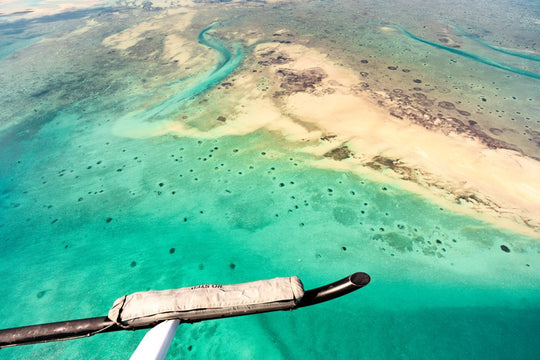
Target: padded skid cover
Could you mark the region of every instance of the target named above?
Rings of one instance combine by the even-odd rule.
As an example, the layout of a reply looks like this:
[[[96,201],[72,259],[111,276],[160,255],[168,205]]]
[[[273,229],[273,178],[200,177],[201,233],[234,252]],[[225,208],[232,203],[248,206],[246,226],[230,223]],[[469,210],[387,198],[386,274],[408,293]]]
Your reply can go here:
[[[139,292],[119,298],[114,303],[108,314],[108,318],[120,326],[126,328],[137,328],[149,326],[165,320],[178,319],[182,322],[190,322],[271,311],[294,309],[304,294],[303,284],[297,276],[282,278],[277,278],[232,285],[201,285],[171,290]]]

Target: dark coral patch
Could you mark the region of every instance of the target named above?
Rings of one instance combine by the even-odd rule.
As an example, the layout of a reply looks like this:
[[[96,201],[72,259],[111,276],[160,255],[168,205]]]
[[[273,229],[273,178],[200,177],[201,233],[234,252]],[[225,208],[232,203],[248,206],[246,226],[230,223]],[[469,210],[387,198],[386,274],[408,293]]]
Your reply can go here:
[[[328,76],[323,69],[317,67],[304,70],[284,69],[277,70],[277,74],[280,76],[281,82],[280,86],[284,91],[276,94],[278,95],[284,94],[285,95],[300,92],[313,92],[317,86],[321,84],[322,80]]]
[[[425,94],[418,92],[414,93],[412,95],[415,99],[420,100],[426,100],[427,98],[427,96]]]
[[[343,160],[352,156],[352,152],[350,150],[347,146],[343,146],[338,148],[337,148],[330,151],[324,154],[325,157],[333,158],[333,159],[338,161]]]
[[[455,109],[455,105],[453,103],[446,101],[442,101],[438,103],[438,106],[445,109],[449,110],[453,110]]]

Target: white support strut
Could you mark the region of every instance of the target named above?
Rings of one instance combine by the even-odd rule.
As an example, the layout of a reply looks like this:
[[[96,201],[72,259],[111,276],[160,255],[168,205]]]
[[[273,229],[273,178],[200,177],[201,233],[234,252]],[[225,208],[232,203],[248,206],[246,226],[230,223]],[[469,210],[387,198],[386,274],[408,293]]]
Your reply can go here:
[[[150,330],[148,332],[144,337],[130,358],[130,360],[163,360],[167,354],[168,350],[173,339],[177,328],[180,323],[179,319],[167,320],[160,323]]]

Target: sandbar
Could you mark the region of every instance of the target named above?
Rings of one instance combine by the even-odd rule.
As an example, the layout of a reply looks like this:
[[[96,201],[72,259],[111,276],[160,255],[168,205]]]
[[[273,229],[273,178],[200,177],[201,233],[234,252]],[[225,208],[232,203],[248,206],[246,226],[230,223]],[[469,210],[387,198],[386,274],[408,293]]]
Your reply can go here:
[[[432,123],[427,126],[418,123],[418,117],[396,116],[378,100],[383,96],[363,87],[361,75],[339,64],[327,55],[299,44],[288,43],[262,43],[253,50],[254,58],[234,75],[235,87],[228,90],[238,100],[232,116],[225,122],[217,122],[211,129],[203,131],[177,120],[145,125],[141,131],[132,128],[123,135],[148,137],[170,133],[181,136],[216,137],[245,134],[264,129],[274,133],[285,141],[294,143],[298,151],[315,156],[311,166],[345,170],[399,187],[420,194],[449,209],[482,219],[498,226],[537,237],[540,231],[540,187],[537,180],[540,176],[540,162],[511,149],[495,147],[480,138],[447,128],[437,129],[437,119],[425,118]],[[348,154],[337,159],[327,155],[338,148],[347,148]],[[218,90],[211,90],[211,96],[217,96]]]

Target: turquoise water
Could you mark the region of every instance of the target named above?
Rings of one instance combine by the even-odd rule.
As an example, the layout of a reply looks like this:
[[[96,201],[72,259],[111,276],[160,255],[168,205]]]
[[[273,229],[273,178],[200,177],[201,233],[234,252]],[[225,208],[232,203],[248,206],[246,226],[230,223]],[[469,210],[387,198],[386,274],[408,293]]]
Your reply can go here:
[[[467,34],[462,29],[457,29],[462,35],[484,46],[496,51],[513,56],[515,56],[534,61],[540,61],[540,56],[533,53],[527,52],[517,51],[510,49],[502,48],[488,43],[477,36]]]
[[[15,42],[10,42],[2,44],[0,44],[0,60],[5,57],[8,56],[25,47],[31,45],[36,42],[39,41],[39,38],[31,38],[27,39],[21,39]]]
[[[136,115],[139,121],[155,120],[157,116],[164,118],[178,113],[180,106],[189,107],[188,100],[194,100],[198,95],[215,86],[229,76],[240,64],[246,52],[239,43],[232,43],[233,53],[228,49],[226,45],[207,33],[220,24],[214,24],[204,29],[198,34],[198,42],[214,50],[217,54],[217,61],[215,66],[212,70],[196,79],[194,84],[186,86],[181,82],[177,85],[178,89],[176,94],[168,98],[164,101],[153,106],[147,107],[140,113]],[[169,85],[171,88],[174,84]]]
[[[314,157],[272,132],[262,129],[243,135],[210,138],[170,134],[140,138],[122,137],[112,131],[116,119],[150,122],[197,111],[222,100],[209,92],[231,76],[240,76],[249,60],[249,47],[235,31],[235,21],[212,26],[216,14],[205,15],[185,33],[212,52],[210,63],[177,82],[169,80],[169,66],[133,53],[108,58],[100,40],[139,21],[151,19],[155,14],[119,7],[131,20],[103,19],[111,14],[89,15],[110,27],[87,35],[86,42],[52,48],[69,53],[64,57],[45,47],[32,50],[58,57],[56,66],[39,72],[43,83],[28,69],[15,66],[24,62],[6,55],[1,79],[17,100],[2,116],[0,139],[0,276],[3,280],[0,313],[0,328],[105,315],[116,298],[135,291],[181,287],[204,283],[236,283],[280,276],[299,275],[306,288],[314,288],[360,270],[369,273],[373,281],[362,290],[331,302],[293,311],[180,325],[168,358],[271,359],[387,359],[391,358],[452,359],[532,359],[540,356],[540,272],[540,244],[537,236],[521,235],[452,211],[399,187],[345,171],[313,168]],[[1,359],[128,358],[144,334],[140,331],[97,335],[92,338],[0,350]],[[244,13],[251,28],[269,26],[274,32],[297,21],[294,13],[280,22],[263,12],[267,22],[261,21],[256,10]],[[175,94],[159,101],[151,96],[153,89]],[[61,31],[79,27],[80,23],[55,22]],[[215,10],[224,17],[243,10]],[[489,68],[494,79],[498,80],[500,69]],[[527,114],[531,101],[523,100],[523,113]],[[435,82],[438,74],[424,74]],[[48,89],[40,97],[30,95]],[[146,103],[140,94],[150,95]]]
[[[489,58],[484,57],[468,52],[423,39],[400,27],[398,28],[411,39],[416,40],[420,42],[467,58],[497,68],[536,79],[540,79],[540,73],[529,71],[495,61]],[[538,56],[533,55],[529,55],[519,52],[505,50],[489,45],[482,41],[474,40],[491,49],[507,54],[529,60],[538,61]]]

